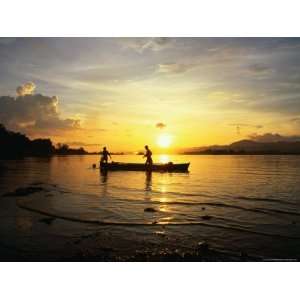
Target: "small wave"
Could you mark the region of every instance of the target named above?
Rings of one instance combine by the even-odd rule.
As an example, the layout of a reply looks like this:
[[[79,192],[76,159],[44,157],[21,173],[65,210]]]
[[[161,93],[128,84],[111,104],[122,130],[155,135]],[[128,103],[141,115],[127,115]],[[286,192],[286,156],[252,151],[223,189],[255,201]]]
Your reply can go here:
[[[168,201],[150,200],[154,203],[160,204],[179,205],[203,205],[224,207],[233,208],[248,211],[267,214],[274,213],[295,215],[300,216],[300,212],[288,211],[276,209],[266,208],[249,208],[237,205],[232,204],[228,204],[220,202],[202,202],[180,201]],[[255,197],[240,196],[232,197],[229,195],[222,195],[227,199],[231,198],[241,200],[261,202],[280,203],[287,205],[295,205],[295,203],[279,199]],[[175,192],[169,191],[163,192],[156,190],[152,190],[151,193],[161,195],[171,195],[187,197],[196,197],[215,198],[221,196],[215,195],[215,196],[204,193],[187,193]],[[138,192],[144,192],[144,190],[135,188],[127,188],[112,186],[115,190],[122,190]],[[58,189],[57,185],[53,185],[59,192],[64,193],[72,193],[72,191],[64,189]],[[99,196],[86,193],[75,193],[87,196]],[[110,195],[112,198],[124,201],[127,199],[122,198],[114,197]]]
[[[290,205],[295,205],[295,203],[279,199],[266,198],[250,197],[242,196],[238,196],[233,198],[240,200],[258,201],[261,202],[259,201],[265,202],[280,203]]]
[[[180,192],[164,191],[155,190],[151,189],[152,190],[147,190],[148,191],[146,192],[151,192],[152,194],[167,195],[183,196],[192,197],[202,197],[213,198],[217,197],[206,193],[184,193]],[[140,192],[145,192],[146,190],[142,189],[125,187],[120,187],[112,185],[112,186],[109,187],[117,190],[137,192],[142,193]]]
[[[276,213],[283,214],[291,215],[300,216],[300,212],[290,211],[281,210],[277,209],[269,209],[271,208],[266,209],[262,208],[264,209],[260,209],[263,210],[268,211]]]
[[[175,201],[161,201],[155,200],[157,201],[152,201],[153,204],[158,204],[179,205],[189,205],[194,206],[192,205],[199,206],[215,206],[220,207],[237,209],[242,210],[249,211],[257,213],[268,214],[278,213],[279,214],[286,214],[300,216],[300,212],[290,211],[281,210],[277,209],[265,208],[252,208],[246,207],[230,204],[228,204],[220,202],[195,202]]]
[[[196,221],[186,222],[122,222],[106,221],[86,219],[81,219],[76,217],[68,216],[63,216],[59,215],[49,212],[34,208],[23,205],[18,203],[18,206],[23,209],[33,212],[45,215],[51,217],[73,222],[106,226],[112,225],[117,226],[160,226],[191,226],[196,225],[217,228],[242,232],[246,232],[248,233],[266,236],[282,238],[289,239],[295,239],[300,240],[300,237],[288,236],[277,234],[262,232],[240,227],[209,223]]]
[[[171,205],[194,206],[209,206],[218,207],[229,208],[247,211],[251,212],[271,215],[278,214],[283,214],[287,215],[300,216],[300,212],[296,211],[285,210],[269,208],[256,207],[254,208],[242,206],[234,204],[230,204],[222,202],[206,202],[208,201],[202,202],[180,201],[169,201],[151,200],[151,204],[166,205]],[[264,199],[264,201],[272,201],[272,199],[264,198],[237,197],[235,198],[240,199],[245,199],[249,200],[256,199],[253,201],[261,201],[257,199]],[[74,194],[71,191],[58,188],[55,184],[55,190],[61,193],[69,193]],[[115,200],[124,201],[128,201],[123,198],[111,197]],[[75,193],[78,194],[88,196],[92,196],[94,195],[81,193]],[[196,194],[188,194],[192,195],[196,196]],[[162,194],[162,192],[157,192]],[[168,192],[171,193],[173,192]]]
[[[296,216],[300,216],[300,212],[294,211],[289,211],[277,209],[268,208],[256,207],[254,208],[241,206],[239,205],[231,204],[220,202],[202,202],[180,201],[164,201],[150,199],[152,204],[164,205],[168,205],[191,206],[206,206],[219,207],[236,209],[246,211],[257,213],[270,215],[279,214],[292,215]],[[133,200],[116,197],[110,197],[115,200],[122,201],[131,201]],[[91,196],[90,194],[80,194],[82,195]],[[138,200],[141,201],[143,204],[143,200]],[[149,204],[149,202],[146,203]]]
[[[200,197],[213,199],[218,198],[244,200],[254,202],[254,201],[259,202],[281,203],[282,204],[295,206],[295,203],[279,199],[258,197],[237,196],[225,195],[212,195],[205,193],[187,193],[167,191],[164,192],[156,190],[150,190],[151,194],[156,195],[172,195],[180,197]],[[276,210],[260,208],[256,209],[248,208],[240,207],[242,206],[224,204],[220,203],[213,203],[212,205],[221,206],[225,205],[223,206],[251,211],[259,212],[264,213],[268,213],[265,211],[271,211],[279,213],[296,215],[300,215],[300,213],[297,213],[289,211]],[[210,205],[209,203],[199,202],[197,203],[195,202],[175,201],[163,202],[168,204],[189,205]],[[146,192],[142,189],[112,186],[116,190],[122,190],[136,192]],[[122,199],[123,201],[126,199]]]

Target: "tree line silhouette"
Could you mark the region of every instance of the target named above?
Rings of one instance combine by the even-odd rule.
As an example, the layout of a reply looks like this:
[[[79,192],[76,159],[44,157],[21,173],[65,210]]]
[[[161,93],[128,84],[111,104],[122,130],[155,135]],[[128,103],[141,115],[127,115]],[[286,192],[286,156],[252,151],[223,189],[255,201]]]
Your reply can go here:
[[[66,144],[59,144],[55,147],[50,139],[38,139],[30,140],[26,135],[8,130],[0,123],[0,158],[20,158],[28,156],[40,156],[63,155],[81,155],[89,153],[83,148],[73,149]]]

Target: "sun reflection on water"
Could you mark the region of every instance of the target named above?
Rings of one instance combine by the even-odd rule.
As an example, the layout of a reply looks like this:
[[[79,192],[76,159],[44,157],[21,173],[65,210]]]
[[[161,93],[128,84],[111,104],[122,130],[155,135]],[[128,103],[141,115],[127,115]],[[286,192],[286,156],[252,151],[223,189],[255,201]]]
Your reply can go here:
[[[168,212],[169,210],[167,205],[160,205],[159,208],[160,211],[163,212]]]
[[[167,163],[171,160],[170,159],[169,155],[165,154],[160,154],[162,155],[159,155],[158,159],[160,163]]]
[[[166,225],[170,223],[174,218],[170,216],[171,217],[163,217],[159,219],[159,224]]]

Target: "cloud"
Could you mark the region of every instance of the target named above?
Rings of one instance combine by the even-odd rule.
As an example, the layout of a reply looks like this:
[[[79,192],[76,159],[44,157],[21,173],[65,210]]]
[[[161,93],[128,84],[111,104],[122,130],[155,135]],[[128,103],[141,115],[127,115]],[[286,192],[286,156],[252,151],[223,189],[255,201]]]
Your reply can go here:
[[[72,142],[67,142],[64,144],[70,145],[68,146],[83,147],[99,147],[103,145],[104,144],[97,143],[99,144],[93,143],[85,143],[77,141],[70,141]]]
[[[299,114],[300,107],[300,103],[299,99],[300,95],[293,96],[289,96],[276,98],[276,95],[270,95],[270,98],[265,97],[262,99],[257,99],[254,101],[247,103],[246,104],[246,109],[247,108],[262,112],[271,112],[269,111],[284,113],[284,114],[297,115]]]
[[[34,94],[32,93],[34,92],[36,87],[34,83],[30,82],[28,82],[22,85],[17,87],[16,92],[18,96],[22,96]]]
[[[117,66],[98,66],[90,68],[85,69],[81,69],[76,72],[72,72],[68,73],[68,76],[75,79],[76,81],[88,83],[98,83],[113,84],[115,88],[116,84],[126,83],[134,81],[138,81],[146,79],[150,77],[155,71],[155,65],[143,68],[136,64],[129,64],[131,65]],[[111,90],[109,93],[110,94],[114,93]],[[108,90],[104,92],[108,94]],[[103,89],[102,95],[104,91]]]
[[[272,70],[271,68],[263,64],[261,64],[255,63],[257,64],[250,65],[248,68],[248,70],[252,73],[259,73],[259,74],[268,72]]]
[[[158,122],[156,125],[157,128],[162,129],[166,127],[167,125],[161,122]]]
[[[159,51],[168,47],[171,45],[172,39],[167,37],[154,37],[150,38],[129,38],[121,39],[125,49],[126,48],[133,49],[139,53],[143,53],[144,51],[148,49],[154,51]]]
[[[58,97],[54,96],[49,97],[39,94],[33,94],[35,87],[35,83],[27,83],[17,88],[17,96],[16,98],[9,96],[0,96],[0,123],[2,123],[11,130],[21,130],[29,133],[31,132],[36,133],[48,130],[54,131],[63,130],[80,129],[80,120],[78,119],[69,118],[63,119],[59,113],[58,108],[59,102]]]
[[[290,121],[296,123],[300,123],[300,117],[297,117],[290,119]]]
[[[166,63],[164,64],[159,64],[158,67],[158,72],[161,73],[173,73],[177,74],[179,73],[183,73],[189,70],[194,67],[195,67],[195,65],[187,64],[169,63]]]
[[[253,134],[249,135],[249,138],[254,141],[259,142],[269,143],[276,142],[291,142],[300,141],[300,135],[284,136],[277,133],[266,133],[261,135],[255,134]]]
[[[262,63],[256,63],[251,65],[250,65],[246,68],[245,73],[251,76],[254,76],[258,78],[258,79],[265,78],[269,77],[270,75],[274,74],[275,70],[268,66]]]
[[[259,129],[263,128],[263,125],[259,125],[258,123],[257,125],[242,123],[232,123],[234,124],[229,124],[229,126],[242,127],[251,127]]]

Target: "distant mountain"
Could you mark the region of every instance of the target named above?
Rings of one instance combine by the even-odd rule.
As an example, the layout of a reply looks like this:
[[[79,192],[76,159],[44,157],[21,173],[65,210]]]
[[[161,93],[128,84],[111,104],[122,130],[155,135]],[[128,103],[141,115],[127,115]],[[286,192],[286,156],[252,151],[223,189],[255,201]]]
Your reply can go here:
[[[233,143],[229,145],[217,145],[202,147],[196,147],[183,150],[181,153],[188,154],[300,154],[300,141],[290,142],[286,141],[270,142],[267,143],[263,142],[258,142],[251,140],[241,140]]]

